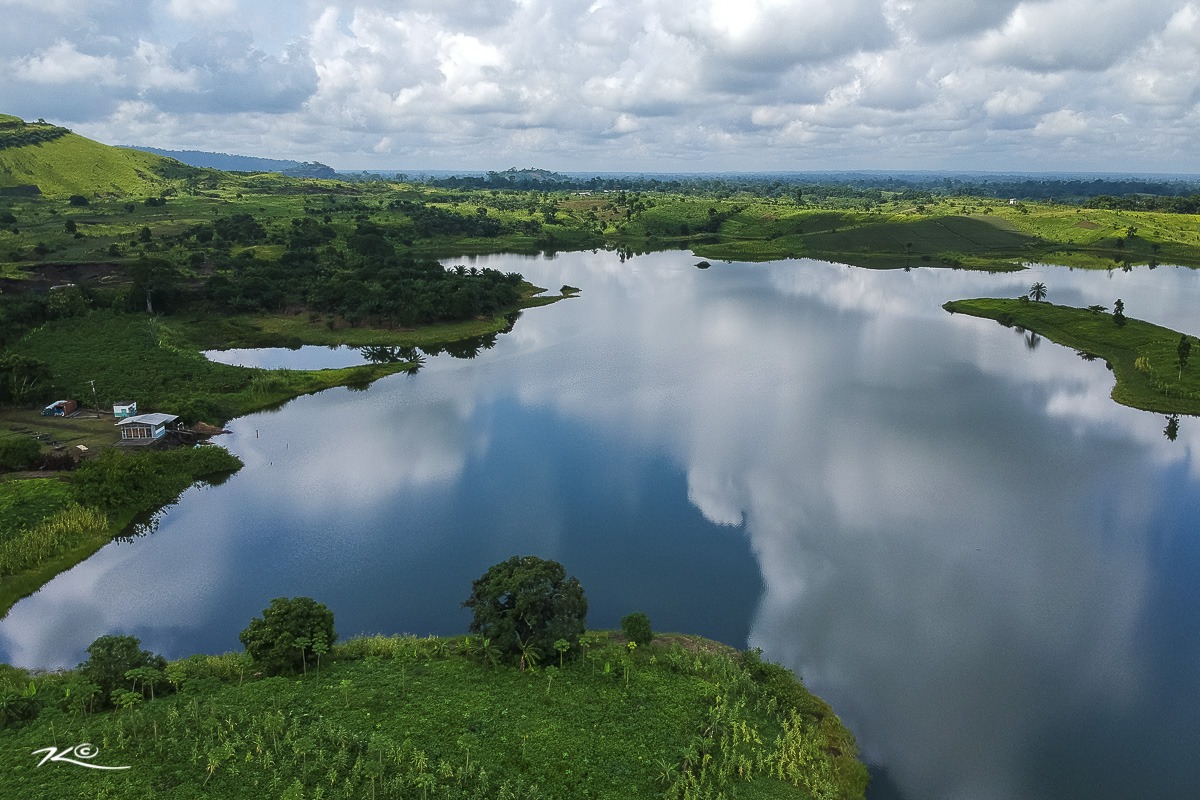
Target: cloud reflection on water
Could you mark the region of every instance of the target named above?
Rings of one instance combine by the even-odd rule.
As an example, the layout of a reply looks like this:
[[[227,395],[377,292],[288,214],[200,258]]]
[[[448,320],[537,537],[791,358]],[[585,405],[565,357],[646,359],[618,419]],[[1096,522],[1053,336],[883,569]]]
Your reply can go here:
[[[1176,729],[1153,730],[1155,709],[1147,709],[1146,616],[1158,584],[1151,544],[1180,535],[1162,522],[1163,509],[1194,498],[1200,426],[1185,418],[1176,443],[1162,438],[1162,418],[1112,404],[1109,371],[1048,342],[1031,352],[1017,335],[990,322],[947,315],[939,305],[956,297],[1017,294],[1045,279],[1055,299],[1085,304],[1123,297],[1129,310],[1154,308],[1154,321],[1186,329],[1194,273],[1168,270],[1107,276],[1049,269],[993,276],[942,270],[875,272],[804,261],[769,265],[718,264],[699,272],[688,253],[661,253],[621,263],[611,254],[564,254],[553,260],[500,257],[472,262],[521,272],[542,285],[581,285],[583,297],[530,311],[496,347],[470,363],[436,357],[415,377],[391,376],[361,394],[338,388],[235,423],[231,445],[248,467],[220,490],[183,502],[171,525],[211,532],[210,537],[155,535],[160,578],[121,588],[111,584],[145,547],[107,549],[17,607],[0,628],[0,641],[18,663],[51,663],[59,638],[90,641],[89,632],[133,618],[164,631],[195,631],[209,595],[242,592],[250,599],[222,607],[241,626],[269,598],[314,584],[342,618],[376,621],[403,604],[422,613],[484,564],[518,551],[572,554],[607,582],[586,583],[598,609],[640,607],[645,572],[629,573],[640,557],[669,586],[661,607],[711,614],[717,587],[683,585],[737,574],[724,547],[744,535],[763,581],[747,642],[795,669],[838,710],[897,784],[916,798],[1036,798],[1049,782],[1036,748],[1045,741],[1082,741],[1067,723],[1099,705],[1138,735],[1170,737]],[[276,573],[248,563],[226,529],[251,531],[287,569]],[[1112,746],[1092,742],[1073,754],[1080,768],[1103,775]],[[707,538],[671,504],[685,498],[722,536]],[[651,511],[694,538],[660,542]],[[1159,478],[1182,469],[1185,500],[1168,495]],[[352,589],[366,585],[382,617],[358,609]],[[568,495],[584,484],[596,496],[575,509]]]

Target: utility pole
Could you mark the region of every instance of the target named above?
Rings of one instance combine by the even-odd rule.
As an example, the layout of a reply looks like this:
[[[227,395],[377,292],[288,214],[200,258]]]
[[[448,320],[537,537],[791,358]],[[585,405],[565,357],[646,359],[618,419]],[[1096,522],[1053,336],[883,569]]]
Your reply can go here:
[[[93,405],[96,410],[98,410],[98,401],[96,396],[95,381],[94,379],[89,381],[92,389],[93,395]]]

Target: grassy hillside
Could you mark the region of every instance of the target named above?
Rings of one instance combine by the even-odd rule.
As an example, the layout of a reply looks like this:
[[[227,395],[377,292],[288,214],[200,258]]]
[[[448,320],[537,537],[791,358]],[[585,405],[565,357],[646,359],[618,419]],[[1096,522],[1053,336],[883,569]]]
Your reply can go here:
[[[50,365],[58,393],[88,401],[94,395],[103,406],[127,397],[137,398],[140,408],[177,414],[188,419],[202,419],[216,423],[305,394],[340,385],[366,385],[383,376],[410,368],[408,363],[371,364],[340,369],[309,371],[252,369],[211,362],[181,339],[170,319],[159,319],[140,314],[115,314],[104,310],[41,327],[16,344],[15,351]]]
[[[171,178],[180,177],[192,169],[154,154],[108,146],[68,132],[43,141],[0,148],[0,190],[35,185],[44,196],[61,197],[77,194],[88,197],[103,195],[154,195],[168,187]],[[60,129],[36,123],[15,124],[16,118],[6,117],[0,120],[0,146],[9,137],[19,142],[43,133],[48,137]]]
[[[1188,360],[1188,365],[1180,368],[1178,350],[1182,333],[1129,317],[1119,326],[1111,313],[1030,301],[1023,299],[981,298],[953,301],[943,305],[947,311],[996,320],[1007,326],[1019,326],[1061,344],[1075,349],[1085,356],[1100,358],[1108,362],[1117,380],[1111,396],[1115,401],[1134,408],[1171,414],[1200,414],[1200,347]]]
[[[67,797],[174,798],[501,798],[520,799],[756,798],[852,800],[863,798],[867,777],[852,737],[829,707],[782,668],[702,639],[668,635],[632,652],[616,635],[590,632],[584,658],[520,671],[514,666],[488,666],[463,639],[368,638],[337,645],[319,667],[302,676],[259,678],[246,655],[198,656],[169,665],[156,693],[119,711],[89,714],[80,681],[67,675],[35,677],[38,717],[0,731],[0,796],[55,800]],[[62,748],[89,742],[99,749],[93,764],[130,768],[109,773],[56,762],[39,767],[33,751],[56,743]],[[18,712],[29,685],[18,673],[10,683],[10,708]]]

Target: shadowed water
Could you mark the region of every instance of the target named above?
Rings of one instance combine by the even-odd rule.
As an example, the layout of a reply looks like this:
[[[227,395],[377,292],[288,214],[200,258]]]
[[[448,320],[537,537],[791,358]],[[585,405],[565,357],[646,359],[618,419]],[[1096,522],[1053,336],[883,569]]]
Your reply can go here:
[[[274,596],[311,594],[335,610],[339,632],[461,633],[469,619],[459,605],[485,567],[516,553],[561,560],[588,590],[592,627],[612,627],[628,611],[645,610],[658,629],[696,632],[763,652],[797,671],[853,728],[868,759],[887,770],[878,794],[914,798],[1112,798],[1185,795],[1200,783],[1197,764],[1200,652],[1197,447],[1200,425],[1185,417],[1174,443],[1164,437],[1165,418],[1114,405],[1105,365],[1021,332],[941,311],[943,301],[970,296],[1014,296],[1043,280],[1055,302],[1079,306],[1124,299],[1127,315],[1200,334],[1193,307],[1200,275],[1171,268],[1107,274],[1044,267],[1008,276],[934,270],[875,272],[808,261],[695,269],[687,253],[659,253],[622,262],[613,254],[583,254],[546,259],[495,256],[470,263],[523,273],[541,286],[581,286],[583,296],[526,312],[512,331],[471,361],[433,356],[416,376],[392,375],[364,391],[335,389],[235,421],[221,439],[247,466],[220,487],[190,490],[150,535],[110,546],[17,605],[0,626],[0,658],[30,666],[74,665],[95,636],[116,631],[137,634],[145,646],[171,656],[238,648],[237,634]]]

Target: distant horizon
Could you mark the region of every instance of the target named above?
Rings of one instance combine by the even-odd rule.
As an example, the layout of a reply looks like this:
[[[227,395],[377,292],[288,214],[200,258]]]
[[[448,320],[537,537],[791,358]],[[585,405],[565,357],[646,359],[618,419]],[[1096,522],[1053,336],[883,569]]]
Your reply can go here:
[[[936,176],[943,177],[966,176],[978,178],[989,177],[1051,177],[1064,179],[1101,178],[1200,181],[1200,173],[1169,173],[1071,170],[1045,171],[958,169],[893,169],[881,168],[722,170],[640,170],[584,169],[557,170],[535,165],[479,168],[475,167],[444,168],[406,167],[342,168],[332,164],[326,164],[340,174],[410,174],[483,175],[518,170],[539,170],[570,177],[587,176],[615,177],[628,176],[796,176],[823,175]],[[313,158],[299,159],[195,149],[173,149],[143,144],[120,144],[116,147],[166,153],[191,153],[294,164],[310,162],[326,163]]]
[[[480,168],[470,167],[448,168],[409,167],[341,168],[334,164],[326,164],[340,174],[364,174],[482,175],[518,170],[542,170],[567,177],[686,176],[701,177],[716,176],[782,176],[837,175],[971,177],[976,178],[999,177],[1027,177],[1073,179],[1096,178],[1191,181],[1200,181],[1200,173],[1168,173],[1070,170],[1048,171],[945,169],[888,169],[884,168],[721,170],[694,171],[587,169],[557,170],[535,165]],[[191,153],[297,164],[308,162],[326,163],[313,158],[297,159],[193,149],[172,149],[143,144],[121,144],[117,147],[173,153]]]

